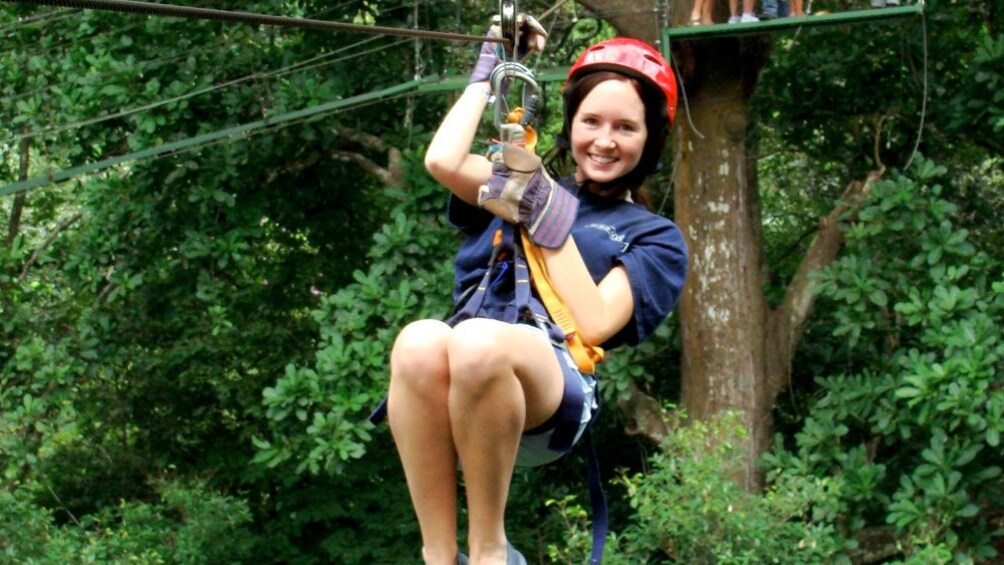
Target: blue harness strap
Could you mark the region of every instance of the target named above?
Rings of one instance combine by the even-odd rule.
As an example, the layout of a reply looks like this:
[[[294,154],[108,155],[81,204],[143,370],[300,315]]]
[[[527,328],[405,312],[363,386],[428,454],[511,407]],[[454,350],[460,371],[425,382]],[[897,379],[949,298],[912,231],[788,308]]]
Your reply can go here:
[[[608,508],[601,477],[598,459],[593,441],[590,427],[587,427],[584,433],[584,443],[587,450],[588,462],[588,483],[592,512],[592,545],[590,565],[601,565],[608,528]]]

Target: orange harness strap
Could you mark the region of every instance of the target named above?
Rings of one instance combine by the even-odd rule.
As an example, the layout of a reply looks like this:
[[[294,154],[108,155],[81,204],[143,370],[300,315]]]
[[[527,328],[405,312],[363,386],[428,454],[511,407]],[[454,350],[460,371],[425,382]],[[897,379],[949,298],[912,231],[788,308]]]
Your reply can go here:
[[[553,322],[559,326],[564,333],[568,349],[580,371],[586,374],[595,374],[595,366],[605,358],[603,349],[589,344],[583,340],[576,328],[573,317],[558,294],[554,290],[550,283],[548,271],[540,248],[530,240],[526,228],[520,229],[524,253],[532,276],[533,283],[541,299]]]

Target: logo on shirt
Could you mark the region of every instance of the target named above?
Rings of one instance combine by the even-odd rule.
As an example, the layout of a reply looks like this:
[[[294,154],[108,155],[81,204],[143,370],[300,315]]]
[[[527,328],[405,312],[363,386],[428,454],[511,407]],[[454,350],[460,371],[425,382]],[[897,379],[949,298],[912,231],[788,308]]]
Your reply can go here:
[[[629,245],[625,240],[625,236],[617,232],[616,228],[609,225],[597,223],[593,223],[586,226],[589,228],[601,231],[607,234],[611,241],[618,242],[621,246],[621,253],[626,252]]]

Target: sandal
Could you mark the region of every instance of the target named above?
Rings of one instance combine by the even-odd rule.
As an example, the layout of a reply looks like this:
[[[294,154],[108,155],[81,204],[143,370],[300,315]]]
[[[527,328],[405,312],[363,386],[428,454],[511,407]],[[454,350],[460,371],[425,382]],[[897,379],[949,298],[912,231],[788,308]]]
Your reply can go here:
[[[701,18],[694,18],[692,17],[689,22],[687,26],[698,26],[703,25]]]

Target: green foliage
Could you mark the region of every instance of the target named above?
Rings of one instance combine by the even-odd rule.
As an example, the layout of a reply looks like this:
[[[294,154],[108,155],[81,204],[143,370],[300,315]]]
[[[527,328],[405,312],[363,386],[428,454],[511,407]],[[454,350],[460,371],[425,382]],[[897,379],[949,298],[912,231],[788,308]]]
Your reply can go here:
[[[905,558],[925,560],[918,556],[948,549],[959,562],[986,560],[994,556],[992,516],[1001,513],[1001,469],[1004,463],[999,440],[1004,427],[1004,343],[1001,338],[1004,303],[1000,263],[972,245],[967,230],[955,226],[956,207],[943,199],[937,180],[945,169],[922,159],[913,172],[917,180],[901,176],[877,183],[862,209],[848,220],[846,253],[819,277],[820,306],[827,316],[833,336],[842,341],[847,357],[855,359],[847,371],[819,375],[820,396],[796,437],[797,451],[767,458],[777,477],[802,476],[832,477],[842,482],[839,513],[848,534],[888,522],[900,533]]]
[[[14,492],[32,484],[31,505],[43,514],[54,508],[61,526],[71,512],[82,525],[100,519],[103,532],[115,532],[126,511],[159,497],[150,477],[208,478],[208,488],[229,493],[253,515],[256,553],[274,562],[309,562],[342,554],[346,539],[329,533],[351,523],[350,531],[368,531],[365,508],[318,504],[321,489],[253,464],[255,438],[269,433],[262,391],[290,366],[300,366],[314,351],[318,328],[310,312],[365,269],[370,235],[413,195],[391,192],[345,154],[387,167],[438,120],[443,101],[432,97],[429,104],[385,100],[359,112],[337,114],[153,160],[133,162],[96,176],[25,193],[26,203],[13,244],[0,246],[0,469],[3,489]],[[11,136],[30,131],[28,176],[115,156],[410,80],[411,47],[380,41],[363,50],[356,35],[316,33],[86,11],[8,6],[0,11],[0,111],[8,127],[0,137],[0,185],[18,179],[21,147]],[[304,2],[222,2],[216,8],[349,19],[361,8]],[[373,503],[402,484],[374,490],[372,475],[392,476],[392,457],[362,464],[325,491],[345,498],[355,494],[342,483],[373,494]],[[387,3],[363,7],[377,25],[404,25],[412,13]],[[387,226],[389,255],[406,250],[408,223]],[[405,154],[402,174],[422,176],[420,155]],[[395,308],[411,308],[410,296],[425,284],[414,280]],[[363,145],[350,132],[363,132],[379,138],[384,147]],[[120,544],[122,554],[153,562],[155,556]],[[5,236],[13,215],[8,197],[0,210]],[[412,530],[386,533],[416,547]],[[452,22],[453,3],[439,3],[435,11]],[[148,547],[166,561],[172,558],[150,538]],[[401,550],[397,544],[380,542],[376,551]],[[142,525],[121,530],[138,540]],[[448,300],[449,279],[436,295]],[[398,504],[382,513],[411,512]],[[361,547],[359,561],[374,557]],[[437,217],[445,198],[439,189]]]
[[[363,456],[372,426],[365,419],[386,392],[388,358],[396,333],[409,322],[425,317],[441,318],[449,313],[453,246],[447,237],[442,215],[445,191],[441,187],[415,174],[415,185],[409,188],[409,193],[389,215],[390,220],[375,234],[368,254],[369,268],[353,272],[354,282],[331,295],[324,296],[311,316],[320,327],[320,337],[313,366],[287,365],[283,377],[262,392],[272,432],[270,439],[255,439],[258,452],[254,460],[272,469],[283,464],[293,465],[290,481],[302,474],[340,474],[346,462]]]
[[[57,524],[53,512],[38,505],[27,488],[0,492],[0,556],[7,563],[55,564],[74,563],[222,564],[246,562],[251,557],[253,539],[248,525],[252,518],[246,503],[211,491],[203,483],[183,484],[173,480],[157,483],[158,499],[154,502],[126,502],[83,517],[79,521],[71,514],[72,523]]]
[[[992,36],[987,32],[976,40],[976,47],[971,60],[971,67],[963,78],[963,84],[954,92],[949,107],[949,120],[947,126],[952,132],[985,135],[984,142],[994,147],[998,153],[1004,150],[1004,146],[999,141],[1004,130],[1004,63],[1004,34]]]
[[[418,150],[448,102],[434,95],[387,101],[112,170],[27,193],[19,230],[0,250],[0,557],[3,562],[168,562],[383,563],[413,561],[421,544],[391,443],[364,420],[386,389],[386,355],[396,330],[416,317],[442,317],[449,308],[451,242],[442,223],[444,192],[427,181]],[[1000,372],[998,343],[987,338],[1000,328],[999,283],[986,275],[998,271],[1002,246],[999,154],[1001,61],[1000,13],[986,0],[953,10],[951,1],[928,1],[931,93],[922,140],[954,176],[941,194],[957,211],[921,198],[910,217],[932,209],[927,246],[910,229],[857,256],[823,299],[825,315],[810,329],[812,366],[834,366],[816,413],[806,423],[796,455],[778,461],[771,497],[761,502],[735,491],[721,472],[737,455],[717,452],[702,460],[658,460],[653,486],[708,476],[710,499],[677,490],[667,499],[640,474],[647,446],[624,435],[612,402],[633,382],[658,398],[676,398],[675,325],[671,320],[645,347],[613,356],[604,369],[604,466],[630,469],[611,493],[615,529],[629,521],[625,498],[637,505],[636,524],[611,538],[611,562],[669,560],[654,524],[722,550],[733,563],[765,553],[745,543],[774,526],[789,544],[817,538],[816,555],[833,555],[839,540],[823,531],[829,522],[851,532],[887,521],[901,529],[903,562],[923,563],[982,556],[983,516],[999,515]],[[20,135],[27,133],[31,177],[401,83],[419,73],[463,73],[477,46],[443,41],[401,44],[345,33],[322,33],[6,4],[0,12],[0,185],[19,179]],[[868,168],[876,128],[883,127],[881,154],[889,164],[902,162],[916,139],[923,64],[919,28],[912,23],[806,32],[776,50],[753,109],[768,124],[776,189],[764,197],[770,253],[789,261],[838,187],[833,180]],[[583,489],[575,455],[561,465],[517,474],[509,520],[516,545],[578,564],[589,543],[583,512],[569,497]],[[213,7],[405,27],[482,32],[494,5],[388,1],[337,4],[306,1],[213,2]],[[566,4],[558,13],[544,67],[565,63],[610,26]],[[398,155],[388,149],[404,149],[403,192],[391,191],[358,164],[384,166]],[[557,89],[551,88],[544,142],[556,128]],[[0,201],[0,227],[12,225],[12,197]],[[538,15],[551,5],[531,2],[520,7]],[[723,527],[702,534],[704,520]],[[769,521],[772,510],[792,519]]]
[[[749,494],[734,480],[744,458],[745,431],[737,414],[728,414],[706,422],[692,422],[671,432],[662,451],[650,458],[650,468],[646,473],[624,476],[619,481],[626,488],[634,512],[630,524],[618,535],[611,536],[606,562],[618,564],[661,563],[716,564],[757,564],[762,563],[801,564],[850,562],[839,556],[848,545],[835,531],[831,510],[842,488],[842,481],[828,478],[790,477],[778,482],[763,495]],[[583,525],[585,513],[567,498],[553,503],[569,524],[571,542],[565,547],[551,546],[550,554],[555,562],[580,563],[574,556],[588,554],[589,531]]]

